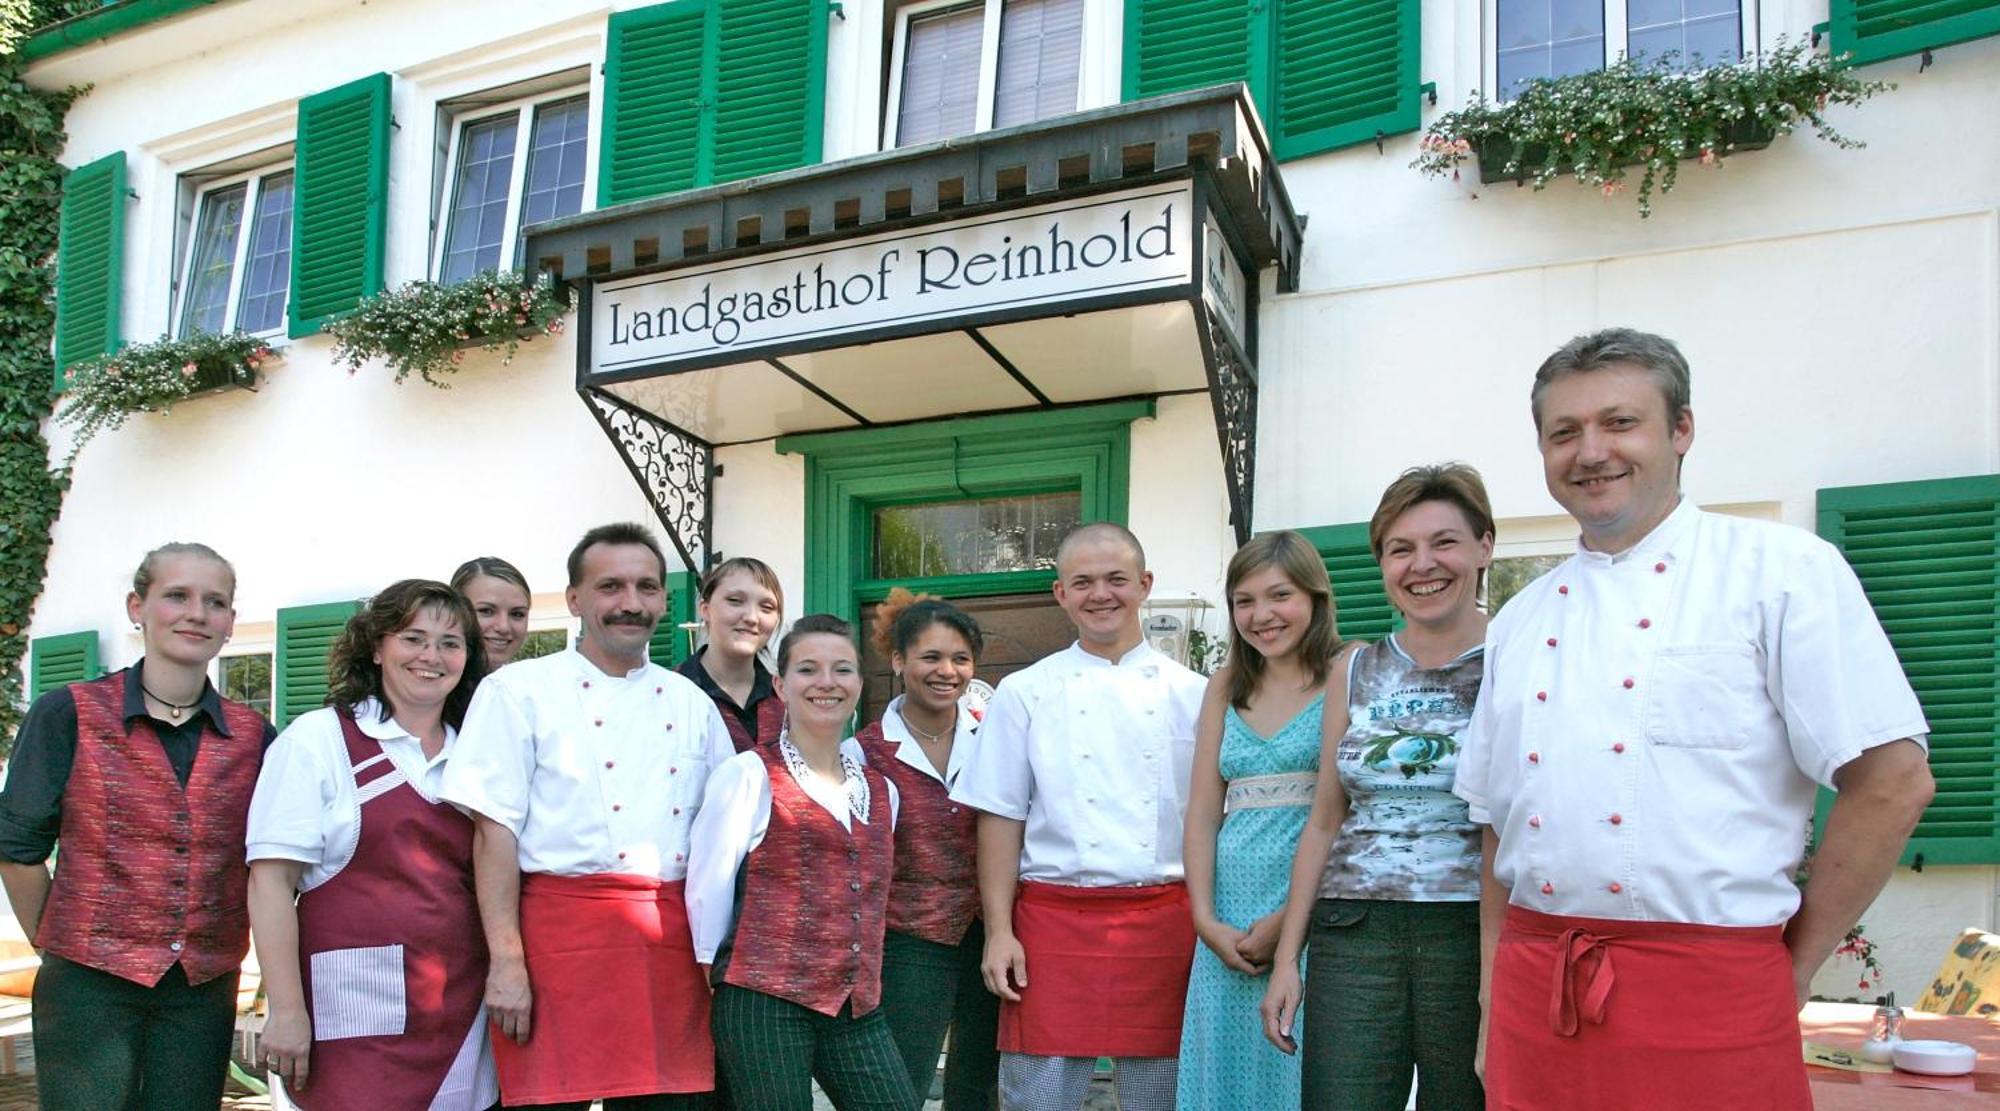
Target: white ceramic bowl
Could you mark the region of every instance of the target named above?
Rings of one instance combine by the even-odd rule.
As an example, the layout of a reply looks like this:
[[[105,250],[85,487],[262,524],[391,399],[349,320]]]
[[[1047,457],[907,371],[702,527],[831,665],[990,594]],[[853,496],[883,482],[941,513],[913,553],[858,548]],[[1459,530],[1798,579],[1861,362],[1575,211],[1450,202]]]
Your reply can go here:
[[[1897,1043],[1893,1055],[1895,1067],[1905,1071],[1929,1075],[1951,1076],[1969,1074],[1974,1068],[1976,1054],[1972,1047],[1956,1042],[1937,1040],[1916,1040]]]

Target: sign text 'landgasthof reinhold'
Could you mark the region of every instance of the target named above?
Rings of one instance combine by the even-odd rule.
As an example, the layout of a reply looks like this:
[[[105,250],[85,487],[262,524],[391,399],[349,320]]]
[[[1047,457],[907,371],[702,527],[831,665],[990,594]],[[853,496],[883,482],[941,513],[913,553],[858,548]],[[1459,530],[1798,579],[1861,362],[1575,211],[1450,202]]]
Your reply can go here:
[[[772,346],[810,344],[859,331],[873,332],[980,314],[1190,284],[1197,252],[1190,185],[1180,183],[766,256],[599,283],[592,292],[591,370],[599,372],[740,354],[746,359]]]

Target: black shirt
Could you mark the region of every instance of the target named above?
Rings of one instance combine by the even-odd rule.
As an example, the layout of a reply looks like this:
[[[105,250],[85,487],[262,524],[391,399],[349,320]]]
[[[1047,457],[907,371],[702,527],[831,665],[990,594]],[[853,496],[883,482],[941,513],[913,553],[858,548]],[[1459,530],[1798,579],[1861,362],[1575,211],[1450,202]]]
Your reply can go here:
[[[753,662],[754,670],[753,684],[747,705],[740,705],[717,683],[700,662],[701,656],[708,650],[705,646],[699,653],[686,659],[676,668],[677,672],[692,681],[715,702],[722,712],[732,715],[752,737],[756,737],[758,708],[765,699],[776,696],[771,675],[760,659]]]
[[[78,735],[76,703],[68,685],[45,693],[31,705],[17,734],[0,799],[0,859],[23,864],[44,863],[56,843],[61,823],[62,801],[72,769]],[[205,684],[202,695],[188,717],[178,724],[150,717],[140,679],[140,661],[126,671],[122,718],[129,733],[133,720],[147,717],[182,788],[186,788],[206,724],[225,737],[233,735],[222,711],[221,699],[213,684]],[[276,732],[266,721],[261,742],[268,747]]]

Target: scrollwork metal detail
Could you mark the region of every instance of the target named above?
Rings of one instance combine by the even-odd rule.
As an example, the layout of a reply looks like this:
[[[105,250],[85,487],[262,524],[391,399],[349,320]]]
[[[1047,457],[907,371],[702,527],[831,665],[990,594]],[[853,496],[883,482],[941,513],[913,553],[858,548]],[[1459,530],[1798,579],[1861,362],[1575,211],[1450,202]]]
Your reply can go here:
[[[1214,316],[1207,317],[1210,352],[1208,378],[1229,501],[1231,523],[1239,545],[1251,536],[1254,490],[1258,386],[1253,372]]]
[[[651,414],[606,394],[587,389],[580,391],[602,429],[618,449],[630,472],[646,495],[674,547],[690,569],[706,570],[710,556],[714,466],[714,447]]]

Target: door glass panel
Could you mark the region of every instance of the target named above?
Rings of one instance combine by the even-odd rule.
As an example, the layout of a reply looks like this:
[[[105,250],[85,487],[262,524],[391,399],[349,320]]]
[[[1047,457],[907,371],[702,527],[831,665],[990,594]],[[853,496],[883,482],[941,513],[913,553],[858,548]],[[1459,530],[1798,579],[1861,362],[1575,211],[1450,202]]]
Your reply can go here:
[[[874,512],[874,578],[907,578],[1054,569],[1056,550],[1063,536],[1081,522],[1081,494],[1066,492],[880,508]]]

